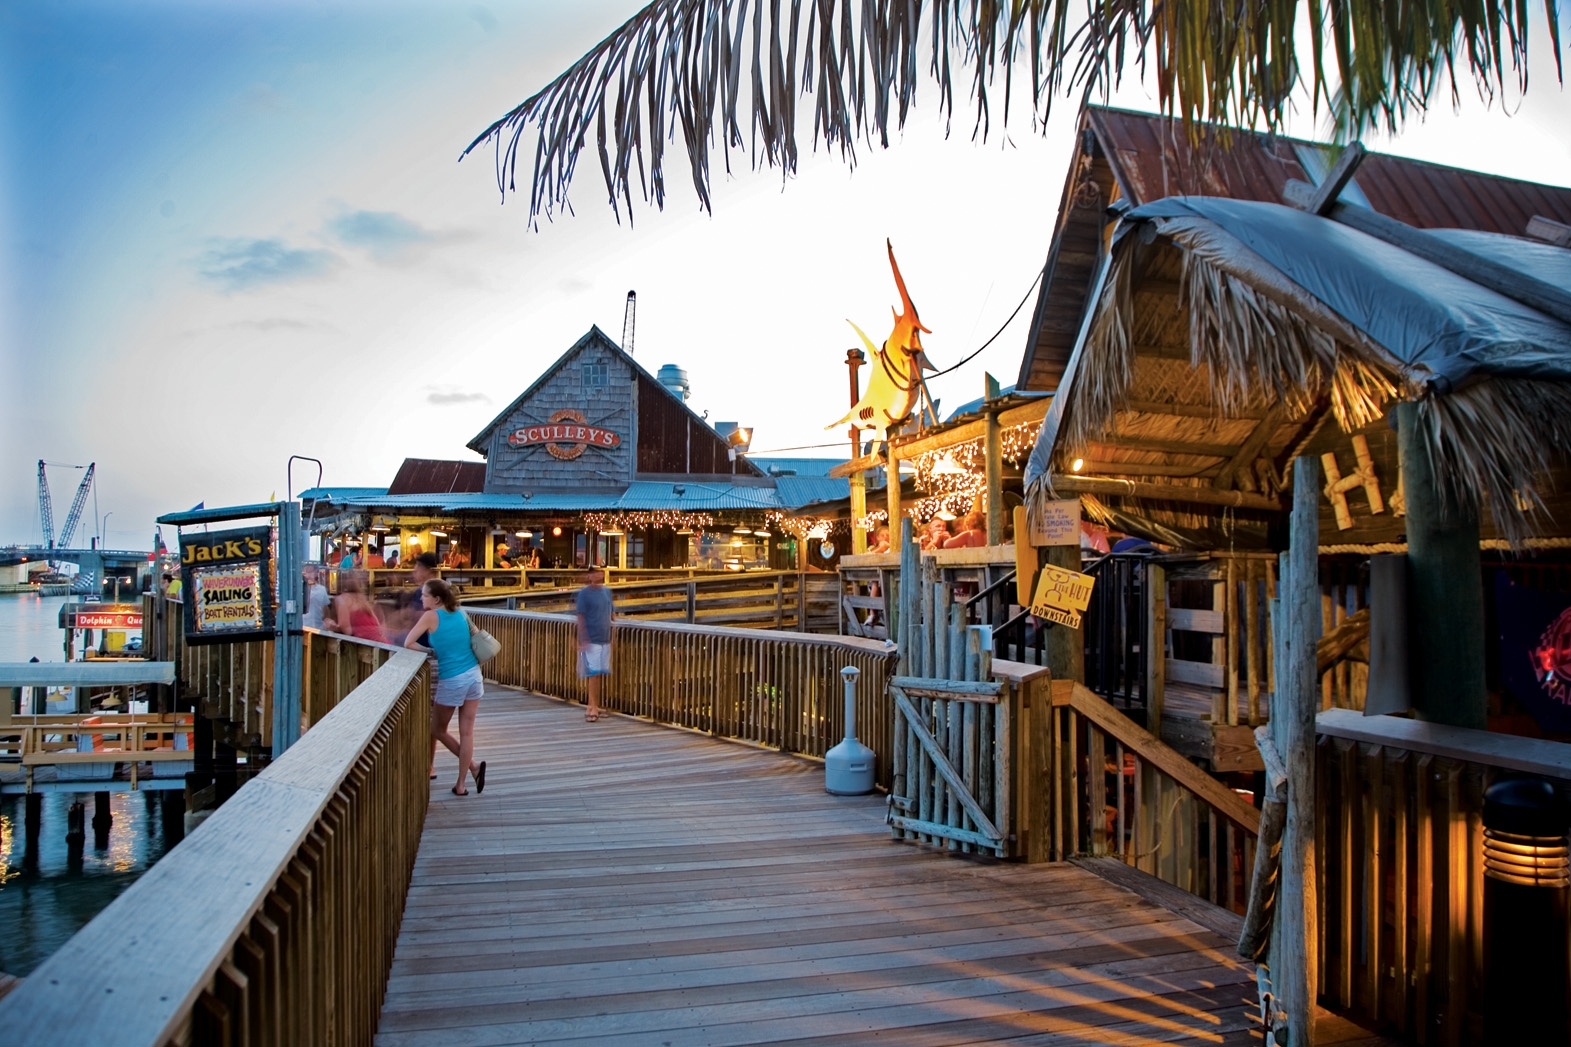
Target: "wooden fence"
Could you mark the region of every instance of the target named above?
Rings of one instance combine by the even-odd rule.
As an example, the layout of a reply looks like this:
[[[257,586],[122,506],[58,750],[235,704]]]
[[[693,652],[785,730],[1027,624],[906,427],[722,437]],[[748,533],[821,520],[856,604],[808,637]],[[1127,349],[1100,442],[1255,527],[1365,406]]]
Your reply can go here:
[[[614,661],[600,700],[607,709],[821,759],[843,736],[843,684],[838,670],[850,664],[862,671],[857,684],[857,737],[878,753],[877,780],[887,788],[891,779],[890,755],[893,718],[887,685],[895,670],[895,654],[885,643],[855,638],[617,618],[613,625]],[[502,642],[502,652],[485,669],[495,682],[581,702],[587,695],[576,671],[576,621],[571,615],[469,608],[471,619]]]
[[[1236,912],[1244,912],[1253,874],[1255,842],[1259,834],[1260,812],[1243,798],[1143,729],[1083,685],[1070,681],[1053,681],[1050,716],[1031,715],[1031,749],[1048,754],[1040,763],[1048,784],[1040,790],[1049,809],[1037,859],[1060,860],[1076,854],[1111,855],[1158,878]]]
[[[0,1026],[9,1045],[335,1044],[372,1042],[429,797],[429,676],[423,656],[399,651],[296,743],[55,953],[0,1004]]]
[[[1316,834],[1322,1003],[1345,1010],[1365,1024],[1387,1027],[1413,1043],[1481,1044],[1484,969],[1484,883],[1482,809],[1484,792],[1502,772],[1537,774],[1556,781],[1563,794],[1571,790],[1571,745],[1387,717],[1366,717],[1351,711],[1330,709],[1317,717]],[[1521,927],[1507,932],[1539,936],[1550,929]]]

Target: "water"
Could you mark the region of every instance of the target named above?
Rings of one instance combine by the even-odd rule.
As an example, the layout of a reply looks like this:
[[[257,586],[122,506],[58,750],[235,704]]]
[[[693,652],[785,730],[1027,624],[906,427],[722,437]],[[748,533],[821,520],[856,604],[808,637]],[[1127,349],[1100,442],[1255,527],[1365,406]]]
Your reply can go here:
[[[148,869],[168,849],[159,815],[159,792],[122,792],[109,794],[113,824],[106,849],[95,848],[91,823],[95,800],[90,793],[43,793],[37,868],[26,867],[23,795],[0,795],[0,972],[26,976]],[[68,598],[5,594],[0,597],[0,662],[63,661],[63,632],[58,627],[58,609]],[[65,839],[69,806],[75,801],[85,804],[87,837],[80,869],[72,869]]]
[[[34,595],[0,595],[0,662],[26,662],[35,656],[41,661],[59,662],[64,660],[63,640],[65,634],[58,626],[59,609],[70,599],[64,596],[41,597]]]

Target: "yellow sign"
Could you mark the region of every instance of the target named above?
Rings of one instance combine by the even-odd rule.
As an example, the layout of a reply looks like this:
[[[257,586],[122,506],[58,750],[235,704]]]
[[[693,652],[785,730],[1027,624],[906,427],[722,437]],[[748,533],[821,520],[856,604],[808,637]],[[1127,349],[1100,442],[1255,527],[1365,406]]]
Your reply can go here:
[[[1048,565],[1042,567],[1030,609],[1032,614],[1050,621],[1073,628],[1080,628],[1082,614],[1088,607],[1095,581],[1093,576]]]

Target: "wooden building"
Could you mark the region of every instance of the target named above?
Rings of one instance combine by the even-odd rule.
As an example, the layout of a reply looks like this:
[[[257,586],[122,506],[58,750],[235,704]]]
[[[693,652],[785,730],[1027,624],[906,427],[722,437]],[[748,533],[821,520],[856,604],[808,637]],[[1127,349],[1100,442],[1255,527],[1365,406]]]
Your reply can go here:
[[[515,559],[537,549],[543,566],[570,567],[593,563],[642,568],[698,567],[724,568],[799,567],[800,540],[776,524],[797,506],[845,495],[848,483],[825,476],[835,461],[750,459],[736,424],[713,426],[687,406],[685,374],[670,365],[656,378],[597,328],[592,328],[480,431],[468,444],[484,461],[407,460],[388,488],[326,488],[302,493],[312,530],[335,543],[377,551],[384,563],[395,546],[406,561],[414,551],[429,551],[473,569],[498,567],[497,546],[506,543]]]

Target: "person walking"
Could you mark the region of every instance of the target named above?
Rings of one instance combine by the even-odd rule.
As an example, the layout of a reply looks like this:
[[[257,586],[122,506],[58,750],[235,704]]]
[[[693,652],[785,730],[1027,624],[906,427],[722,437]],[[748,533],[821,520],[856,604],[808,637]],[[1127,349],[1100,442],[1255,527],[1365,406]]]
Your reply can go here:
[[[358,572],[341,571],[339,578],[339,593],[332,603],[331,618],[324,616],[324,625],[337,632],[362,639],[386,644],[388,639],[379,614],[367,595],[365,583]]]
[[[612,637],[613,595],[604,587],[604,569],[593,565],[585,574],[586,585],[577,593],[576,604],[579,676],[586,680],[587,694],[586,722],[595,722],[601,717],[600,700],[604,679],[610,671]]]
[[[404,643],[405,648],[424,652],[426,648],[419,643],[421,636],[428,636],[430,649],[437,661],[437,679],[431,710],[432,761],[431,778],[436,778],[434,763],[437,743],[441,744],[459,758],[458,780],[451,790],[454,795],[467,796],[466,776],[473,774],[477,794],[485,789],[486,763],[473,761],[473,731],[479,700],[485,691],[481,670],[472,650],[468,618],[460,611],[452,588],[444,580],[432,578],[420,588],[424,612],[411,629]],[[459,739],[454,739],[447,729],[456,710],[459,717]]]
[[[325,629],[324,616],[330,604],[331,599],[326,588],[322,583],[319,571],[313,566],[307,566],[302,573],[306,585],[304,601],[303,627],[319,630]]]

